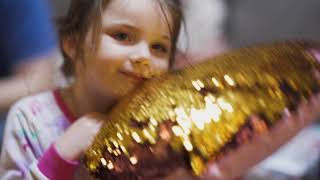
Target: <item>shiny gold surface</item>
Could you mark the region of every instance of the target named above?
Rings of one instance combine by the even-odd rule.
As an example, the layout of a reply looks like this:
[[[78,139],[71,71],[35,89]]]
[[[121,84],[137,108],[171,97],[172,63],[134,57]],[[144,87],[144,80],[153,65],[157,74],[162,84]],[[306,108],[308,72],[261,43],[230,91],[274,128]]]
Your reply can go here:
[[[310,51],[314,46],[308,43],[292,42],[285,42],[269,45],[237,50],[232,52],[209,60],[204,63],[165,75],[159,78],[146,82],[142,88],[125,98],[108,115],[108,119],[99,133],[90,149],[86,152],[85,163],[87,168],[93,176],[103,179],[113,178],[130,179],[165,175],[169,171],[176,167],[190,168],[195,175],[201,175],[206,169],[206,163],[217,158],[225,153],[228,146],[235,148],[242,143],[235,139],[236,134],[247,125],[251,115],[255,114],[261,117],[265,122],[261,123],[253,122],[253,129],[262,132],[269,128],[281,118],[283,112],[286,108],[293,111],[301,101],[309,99],[311,95],[319,90],[320,84],[315,75],[320,68]]]

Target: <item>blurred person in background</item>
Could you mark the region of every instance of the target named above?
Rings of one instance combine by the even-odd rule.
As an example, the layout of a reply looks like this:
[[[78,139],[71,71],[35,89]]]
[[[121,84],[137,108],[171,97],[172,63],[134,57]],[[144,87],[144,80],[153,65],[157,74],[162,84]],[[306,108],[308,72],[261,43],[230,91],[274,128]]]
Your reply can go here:
[[[29,1],[21,0],[0,0],[0,34],[1,38],[0,45],[0,134],[2,134],[2,129],[4,125],[5,115],[9,107],[18,99],[24,96],[48,89],[54,88],[54,69],[55,59],[59,57],[57,47],[55,31],[52,24],[50,22],[50,13],[46,1],[40,0],[33,0]]]

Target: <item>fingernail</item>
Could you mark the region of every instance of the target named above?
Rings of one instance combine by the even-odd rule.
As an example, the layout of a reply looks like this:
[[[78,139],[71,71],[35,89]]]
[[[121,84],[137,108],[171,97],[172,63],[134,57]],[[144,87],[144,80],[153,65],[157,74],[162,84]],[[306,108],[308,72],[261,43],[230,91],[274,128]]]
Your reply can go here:
[[[209,166],[207,175],[209,176],[220,177],[221,175],[221,171],[218,166],[214,164],[215,165],[211,165]]]
[[[317,61],[320,63],[320,51],[317,49],[311,49],[311,51]]]
[[[285,108],[283,114],[284,114],[284,118],[289,117],[293,116],[292,115],[292,114],[288,108]]]

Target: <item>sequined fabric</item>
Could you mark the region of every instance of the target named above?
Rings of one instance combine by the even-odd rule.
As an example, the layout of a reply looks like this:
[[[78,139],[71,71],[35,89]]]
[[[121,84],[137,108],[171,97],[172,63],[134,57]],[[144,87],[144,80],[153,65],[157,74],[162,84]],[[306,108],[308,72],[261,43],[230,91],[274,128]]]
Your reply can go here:
[[[206,171],[206,163],[219,158],[229,151],[248,141],[250,137],[247,132],[262,133],[266,131],[280,119],[285,109],[294,111],[300,102],[308,99],[320,89],[320,83],[316,76],[319,72],[320,67],[310,50],[317,47],[313,44],[305,42],[282,42],[269,45],[240,49],[215,58],[210,59],[204,63],[173,72],[147,82],[138,90],[124,99],[108,114],[108,118],[93,144],[86,154],[84,163],[93,177],[104,179],[148,179],[152,177],[163,177],[177,168],[186,168],[196,175],[200,175]],[[252,115],[260,117],[260,121],[252,119]]]

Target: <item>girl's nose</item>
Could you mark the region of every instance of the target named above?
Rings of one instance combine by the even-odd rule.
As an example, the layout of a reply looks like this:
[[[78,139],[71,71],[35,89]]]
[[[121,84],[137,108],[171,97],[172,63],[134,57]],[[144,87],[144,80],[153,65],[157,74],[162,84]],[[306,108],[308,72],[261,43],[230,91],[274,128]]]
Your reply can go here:
[[[149,45],[145,42],[140,42],[138,45],[137,43],[133,49],[133,51],[130,58],[131,59],[136,63],[140,64],[139,63],[147,64],[148,63],[146,62],[151,60],[151,53],[149,47]]]
[[[135,66],[150,66],[150,61],[147,59],[141,58],[139,59],[131,59],[131,63]]]
[[[154,75],[153,69],[151,65],[150,60],[144,58],[140,58],[140,59],[131,60],[131,64],[134,72],[137,74],[141,75],[142,77],[149,78],[153,77]]]
[[[132,66],[135,73],[139,74],[144,77],[149,78],[153,77],[154,76],[151,60],[151,55],[150,50],[147,44],[145,43],[141,43],[137,45],[135,50],[133,54],[131,55],[130,60]]]

